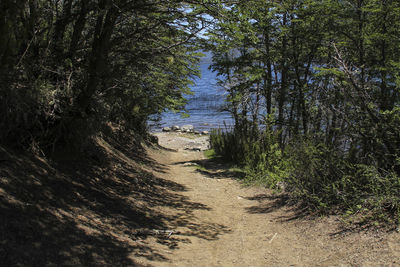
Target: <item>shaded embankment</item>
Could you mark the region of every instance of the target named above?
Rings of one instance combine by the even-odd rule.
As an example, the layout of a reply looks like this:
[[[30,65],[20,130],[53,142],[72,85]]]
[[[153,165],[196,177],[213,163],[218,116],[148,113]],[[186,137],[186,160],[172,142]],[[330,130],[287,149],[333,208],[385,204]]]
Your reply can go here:
[[[136,259],[140,256],[150,261],[168,260],[151,246],[138,240],[154,234],[156,229],[169,229],[176,216],[159,210],[160,207],[182,211],[189,216],[195,210],[208,210],[207,206],[190,200],[180,193],[187,189],[178,183],[161,178],[158,174],[168,171],[168,167],[158,163],[148,157],[144,150],[138,151],[137,147],[122,148],[127,144],[109,143],[103,140],[97,140],[96,149],[87,154],[92,155],[83,157],[62,156],[51,162],[39,157],[24,155],[1,148],[0,157],[0,266],[140,266]],[[178,241],[160,234],[157,239],[166,249],[176,247]],[[187,230],[187,234],[210,239],[207,233],[200,233],[201,229],[207,227],[199,224],[194,228]],[[176,221],[180,226],[190,222]],[[216,229],[209,235],[215,235]]]

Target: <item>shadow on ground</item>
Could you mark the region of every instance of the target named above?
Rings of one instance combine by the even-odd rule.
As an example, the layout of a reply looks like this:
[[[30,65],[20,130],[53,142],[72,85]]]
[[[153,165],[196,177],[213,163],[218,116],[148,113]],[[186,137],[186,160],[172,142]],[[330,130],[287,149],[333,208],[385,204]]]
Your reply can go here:
[[[246,199],[251,200],[255,200],[258,202],[256,205],[246,208],[246,211],[251,214],[263,214],[272,213],[285,208],[286,212],[282,213],[286,215],[280,215],[275,218],[278,221],[285,222],[307,217],[313,217],[313,214],[311,214],[309,209],[305,206],[295,202],[291,199],[288,194],[284,193],[269,193],[265,194],[261,194],[246,198]]]
[[[289,195],[285,193],[275,193],[270,190],[266,189],[266,194],[260,194],[250,197],[245,198],[249,200],[257,201],[257,205],[245,208],[246,212],[252,214],[272,213],[281,209],[286,209],[285,215],[280,215],[276,217],[276,220],[281,222],[294,220],[307,217],[313,217],[313,215],[307,207],[297,203],[290,199]],[[228,164],[221,160],[213,158],[213,159],[194,160],[174,163],[178,165],[184,165],[188,167],[195,168],[197,172],[198,172],[209,178],[216,179],[231,179],[242,180],[245,176],[244,172],[233,168]]]
[[[204,159],[200,160],[194,160],[174,163],[177,165],[186,165],[187,167],[191,167],[196,169],[196,171],[211,179],[227,179],[225,178],[234,179],[240,179],[244,178],[245,174],[244,172],[233,168],[227,163],[217,159]]]
[[[219,235],[230,231],[225,226],[198,222],[192,213],[197,210],[209,210],[207,206],[192,201],[179,193],[187,190],[184,186],[161,178],[151,172],[144,170],[135,162],[139,162],[159,172],[166,172],[168,168],[145,156],[143,150],[140,157],[131,150],[119,150],[102,140],[91,156],[80,157],[62,156],[50,162],[40,158],[9,151],[0,146],[0,266],[143,266],[135,260],[138,256],[146,258],[151,261],[169,261],[165,255],[146,242],[153,230],[172,230],[183,226],[185,230],[170,236],[153,236],[157,242],[168,248],[179,248],[180,243],[189,242],[187,237],[192,236],[208,240],[218,239]],[[164,212],[171,209],[174,213]]]

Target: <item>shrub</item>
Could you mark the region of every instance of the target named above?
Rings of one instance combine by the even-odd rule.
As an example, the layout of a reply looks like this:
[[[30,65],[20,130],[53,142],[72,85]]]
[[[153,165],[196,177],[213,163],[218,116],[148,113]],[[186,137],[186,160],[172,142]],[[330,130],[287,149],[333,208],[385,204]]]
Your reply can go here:
[[[324,144],[314,144],[308,141],[302,141],[291,145],[288,149],[288,153],[292,159],[290,161],[293,165],[290,174],[286,180],[290,193],[291,197],[307,204],[311,209],[323,212],[329,212],[338,211],[349,215],[358,214],[366,221],[371,220],[376,220],[399,223],[400,207],[400,177],[395,173],[396,165],[389,171],[384,171],[376,166],[357,163],[350,156],[345,154],[334,148],[325,146]]]
[[[243,167],[246,174],[245,179],[245,183],[254,183],[261,184],[268,187],[273,188],[287,176],[290,164],[288,160],[286,160],[279,146],[275,133],[268,129],[264,130],[252,135],[248,135],[234,131],[232,132],[219,130],[212,131],[210,138],[211,146],[214,150],[216,154],[220,156],[224,159]]]

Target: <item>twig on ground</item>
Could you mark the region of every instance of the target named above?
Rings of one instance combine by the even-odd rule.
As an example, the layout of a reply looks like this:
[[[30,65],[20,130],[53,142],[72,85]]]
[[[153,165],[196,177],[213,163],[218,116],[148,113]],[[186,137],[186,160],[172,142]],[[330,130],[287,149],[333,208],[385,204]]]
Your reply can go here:
[[[171,235],[176,234],[180,234],[180,232],[179,231],[171,230],[167,230],[149,229],[139,229],[134,231],[133,235],[138,236],[154,235],[153,236],[165,235],[169,238]]]
[[[271,244],[273,240],[274,240],[277,235],[277,234],[276,232],[269,242],[269,244]]]

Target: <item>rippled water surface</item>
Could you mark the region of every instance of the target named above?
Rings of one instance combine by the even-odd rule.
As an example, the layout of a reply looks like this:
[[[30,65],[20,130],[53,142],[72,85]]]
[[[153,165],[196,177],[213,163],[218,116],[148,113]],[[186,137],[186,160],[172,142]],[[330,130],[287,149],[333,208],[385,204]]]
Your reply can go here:
[[[192,124],[196,130],[209,130],[213,128],[225,128],[224,124],[228,125],[232,125],[232,119],[229,113],[225,111],[221,111],[221,107],[224,105],[225,93],[217,84],[216,74],[208,69],[208,64],[203,63],[200,67],[202,75],[200,79],[196,79],[195,83],[191,88],[194,94],[187,96],[188,102],[186,108],[190,117],[186,118],[182,118],[180,114],[176,114],[171,112],[164,113],[161,120],[160,125],[151,127],[153,131],[160,131],[162,127],[176,125],[181,126],[185,124]]]

